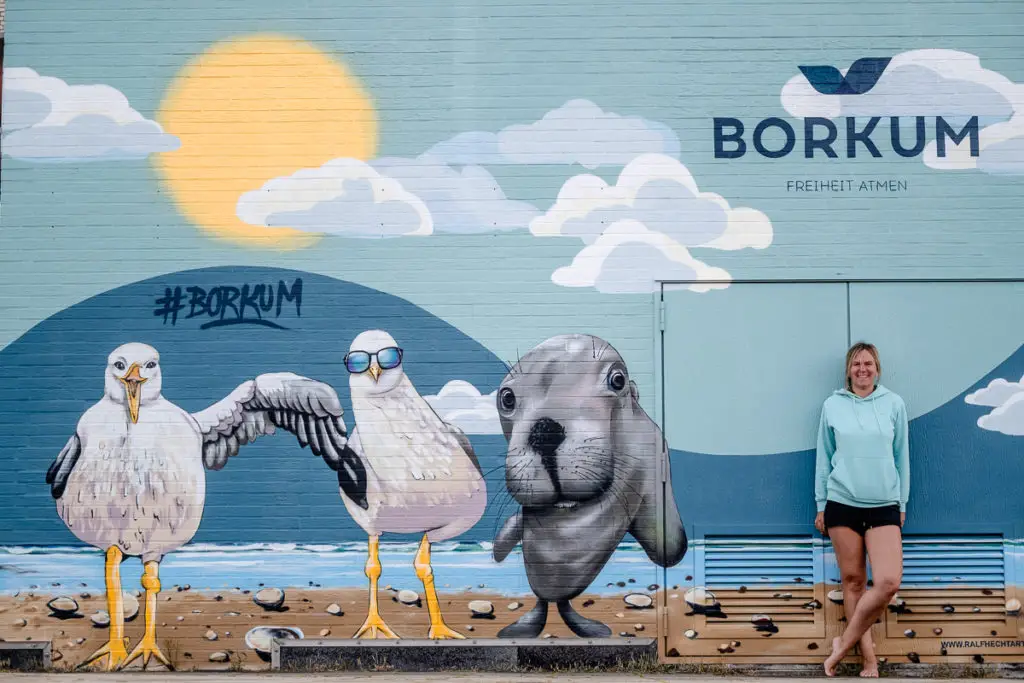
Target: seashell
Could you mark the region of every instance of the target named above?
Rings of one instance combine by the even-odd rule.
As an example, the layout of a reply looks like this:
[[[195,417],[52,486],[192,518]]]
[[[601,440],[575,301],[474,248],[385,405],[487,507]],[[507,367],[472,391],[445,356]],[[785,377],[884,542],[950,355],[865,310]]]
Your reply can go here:
[[[320,637],[326,637],[330,635],[331,633],[330,629],[324,628],[326,629],[322,629],[319,633]]]
[[[1021,601],[1016,598],[1013,598],[1006,602],[1005,607],[1007,614],[1011,616],[1016,615],[1021,611]]]
[[[210,653],[209,657],[209,661],[216,663],[221,663],[229,661],[229,656],[227,653],[220,651]]]
[[[490,601],[484,600],[472,600],[468,606],[474,617],[482,617],[491,616],[494,611],[494,606]]]
[[[66,596],[60,596],[51,600],[47,603],[47,607],[51,610],[51,616],[61,619],[67,619],[76,616],[79,606],[77,602],[73,598]]]
[[[943,629],[939,627],[935,627],[937,628],[933,628],[933,633],[936,635],[940,635],[943,633]]]
[[[713,605],[717,600],[715,595],[710,591],[703,587],[695,587],[688,590],[684,595],[684,599],[686,603],[694,607],[703,607]]]
[[[402,604],[409,605],[419,604],[420,600],[418,593],[414,591],[406,589],[398,591],[398,599]]]
[[[946,613],[953,613],[955,612],[955,608],[952,604],[948,604],[943,606],[943,611]]]
[[[771,616],[764,614],[754,614],[751,618],[751,622],[758,625],[774,623]]]
[[[694,630],[690,629],[684,632],[684,636],[689,639],[695,639],[698,637],[698,633]]]
[[[19,618],[15,620],[14,620],[13,624],[14,626],[19,628],[27,626],[27,620],[23,618]]]
[[[303,631],[296,627],[270,626],[259,626],[248,631],[244,638],[245,645],[254,650],[265,661],[270,661],[272,644],[274,639],[304,639]]]
[[[90,616],[92,624],[96,627],[108,627],[110,624],[110,619],[108,613],[105,611],[99,611]]]
[[[131,621],[139,614],[140,606],[138,599],[132,594],[125,591],[122,595],[122,604],[125,621]]]
[[[972,608],[972,612],[975,613],[979,613],[982,611],[980,607],[976,606]]]
[[[623,601],[632,608],[643,609],[651,608],[653,605],[653,599],[649,595],[641,593],[631,593],[624,596]]]
[[[836,604],[843,604],[843,593],[841,589],[834,589],[828,592],[827,596],[829,600]]]
[[[659,584],[653,583],[655,584],[650,584],[647,588],[648,591],[656,591],[660,588]]]
[[[908,629],[904,631],[904,635],[909,638],[912,638],[916,636],[916,632],[912,629]]]
[[[328,605],[326,609],[327,613],[333,616],[343,616],[344,613],[341,607],[337,603],[333,603]]]
[[[517,602],[513,602],[508,604],[507,609],[511,611],[513,611],[517,610],[521,607],[521,603]]]
[[[731,647],[729,643],[723,643],[718,646],[718,651],[722,653],[730,653],[734,651],[732,647]]]
[[[254,603],[266,610],[277,610],[281,608],[285,601],[285,592],[278,588],[268,587],[257,591],[253,596]]]
[[[204,638],[209,641],[216,641],[218,638],[218,634],[211,629],[204,634]]]
[[[815,599],[803,604],[803,608],[810,610],[819,609],[822,607],[822,603],[816,599]]]
[[[640,632],[644,631],[645,630],[645,626],[643,624],[637,623],[638,624],[634,624],[634,630]]]

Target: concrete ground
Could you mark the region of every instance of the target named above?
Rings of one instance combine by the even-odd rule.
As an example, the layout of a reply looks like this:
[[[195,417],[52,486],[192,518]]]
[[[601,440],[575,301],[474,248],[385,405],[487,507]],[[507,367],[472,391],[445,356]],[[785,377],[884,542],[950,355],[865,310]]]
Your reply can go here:
[[[317,674],[189,673],[158,673],[95,674],[90,673],[34,674],[0,674],[0,683],[140,683],[190,683],[310,683],[423,683],[547,683],[555,681],[559,683],[610,683],[614,681],[634,681],[648,683],[710,683],[716,679],[725,678],[730,683],[805,683],[821,679],[804,677],[800,678],[727,676],[723,677],[656,673],[634,674],[621,673],[591,674],[542,673],[516,674],[455,672],[435,673],[396,673],[384,672]],[[938,683],[938,679],[915,678],[915,683]],[[950,683],[948,678],[941,683]]]

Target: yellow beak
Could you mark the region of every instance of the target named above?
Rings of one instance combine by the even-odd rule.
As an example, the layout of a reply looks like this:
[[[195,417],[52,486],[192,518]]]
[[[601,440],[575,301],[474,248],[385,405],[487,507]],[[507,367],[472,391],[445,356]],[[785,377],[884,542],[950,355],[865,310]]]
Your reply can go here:
[[[129,406],[129,411],[132,422],[137,424],[141,393],[141,385],[148,380],[141,376],[139,367],[137,363],[133,363],[129,368],[127,373],[119,379],[124,385]]]
[[[379,380],[380,375],[382,374],[382,370],[377,363],[372,363],[368,370],[375,383]]]

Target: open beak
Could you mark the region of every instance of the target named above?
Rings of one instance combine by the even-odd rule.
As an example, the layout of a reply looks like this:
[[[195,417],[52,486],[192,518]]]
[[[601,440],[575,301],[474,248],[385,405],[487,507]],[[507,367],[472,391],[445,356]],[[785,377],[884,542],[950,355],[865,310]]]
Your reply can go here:
[[[148,380],[141,376],[138,363],[133,363],[126,374],[118,379],[124,384],[128,401],[130,417],[133,423],[137,423],[139,410],[141,391],[141,385]]]
[[[382,374],[382,370],[377,363],[372,363],[368,370],[375,383],[379,380],[380,375]]]

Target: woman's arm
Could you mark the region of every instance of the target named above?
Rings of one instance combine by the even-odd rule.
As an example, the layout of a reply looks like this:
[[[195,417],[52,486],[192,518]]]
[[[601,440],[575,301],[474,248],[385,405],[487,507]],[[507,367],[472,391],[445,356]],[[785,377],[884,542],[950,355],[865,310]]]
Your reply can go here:
[[[831,459],[835,451],[834,435],[828,423],[826,408],[822,406],[817,439],[815,477],[815,497],[817,512],[823,512],[826,506],[827,488],[828,478],[831,472]]]
[[[900,482],[900,512],[905,512],[909,497],[910,479],[909,444],[909,434],[908,419],[905,404],[901,401],[898,406],[895,417],[893,449],[896,469],[898,473]]]

